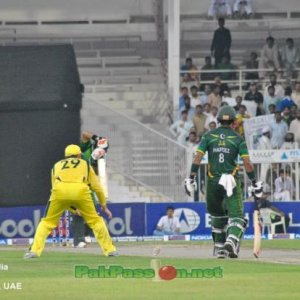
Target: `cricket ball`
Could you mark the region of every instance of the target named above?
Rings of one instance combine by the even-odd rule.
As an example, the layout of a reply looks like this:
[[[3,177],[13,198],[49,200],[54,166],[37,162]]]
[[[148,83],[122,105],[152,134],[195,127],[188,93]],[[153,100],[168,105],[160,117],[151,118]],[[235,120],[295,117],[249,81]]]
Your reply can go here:
[[[159,269],[159,275],[161,279],[166,280],[171,280],[177,277],[177,271],[173,266],[167,265],[168,266],[164,266]]]

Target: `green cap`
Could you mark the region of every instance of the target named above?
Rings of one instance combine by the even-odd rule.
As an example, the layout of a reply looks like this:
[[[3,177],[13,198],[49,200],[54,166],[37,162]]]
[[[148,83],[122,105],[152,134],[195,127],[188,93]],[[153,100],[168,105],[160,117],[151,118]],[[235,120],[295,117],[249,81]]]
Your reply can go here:
[[[218,121],[220,121],[225,120],[223,121],[231,120],[235,120],[236,116],[236,113],[234,109],[230,106],[223,106],[220,110],[218,114]]]

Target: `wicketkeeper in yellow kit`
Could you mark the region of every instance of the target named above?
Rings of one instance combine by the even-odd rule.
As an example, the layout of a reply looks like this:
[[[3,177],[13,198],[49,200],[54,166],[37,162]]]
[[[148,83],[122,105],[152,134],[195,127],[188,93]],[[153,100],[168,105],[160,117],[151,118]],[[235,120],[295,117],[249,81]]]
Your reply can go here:
[[[52,170],[52,189],[50,199],[46,209],[45,216],[41,220],[38,226],[35,234],[34,241],[30,248],[29,252],[25,254],[24,258],[33,258],[38,257],[42,254],[46,240],[51,231],[58,225],[59,219],[65,210],[76,210],[85,220],[88,225],[93,231],[96,238],[105,256],[117,256],[116,247],[114,246],[103,218],[97,214],[91,195],[91,190],[95,192],[103,210],[107,215],[109,219],[113,216],[107,207],[103,190],[99,183],[98,179],[89,163],[81,158],[81,151],[79,146],[75,145],[68,145],[65,150],[65,159],[58,161],[54,166]]]

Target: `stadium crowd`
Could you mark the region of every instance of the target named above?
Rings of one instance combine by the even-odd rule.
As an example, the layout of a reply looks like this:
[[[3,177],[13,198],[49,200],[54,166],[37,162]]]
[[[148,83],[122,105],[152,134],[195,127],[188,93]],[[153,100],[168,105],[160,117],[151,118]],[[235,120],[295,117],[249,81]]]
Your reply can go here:
[[[219,27],[214,33],[211,45],[211,55],[205,58],[205,63],[200,70],[194,63],[191,57],[187,58],[181,68],[181,94],[178,104],[178,113],[175,121],[170,128],[172,134],[181,145],[189,145],[190,133],[196,134],[196,142],[200,141],[201,137],[205,132],[218,126],[217,118],[218,110],[225,105],[230,105],[234,107],[237,113],[235,129],[239,134],[244,135],[243,122],[247,119],[258,116],[273,114],[274,118],[270,128],[270,149],[279,149],[286,146],[285,142],[292,143],[292,147],[297,148],[300,144],[300,80],[297,82],[298,74],[297,70],[300,60],[300,53],[299,48],[295,46],[293,39],[287,37],[286,44],[281,47],[277,45],[274,38],[270,36],[266,39],[266,43],[261,51],[260,59],[255,51],[251,51],[249,59],[244,64],[244,68],[252,70],[245,73],[243,93],[239,93],[236,89],[237,67],[232,64],[230,51],[231,45],[231,33],[225,26],[225,18],[218,18]],[[272,70],[271,72],[259,71],[262,69]]]

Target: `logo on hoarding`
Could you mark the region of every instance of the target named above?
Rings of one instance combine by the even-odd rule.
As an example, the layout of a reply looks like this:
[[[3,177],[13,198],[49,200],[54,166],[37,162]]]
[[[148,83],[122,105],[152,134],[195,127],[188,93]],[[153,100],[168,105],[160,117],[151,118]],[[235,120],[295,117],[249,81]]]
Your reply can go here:
[[[25,238],[33,236],[41,217],[41,211],[38,209],[33,211],[33,215],[32,218],[28,219],[22,219],[18,221],[17,221],[13,219],[7,219],[3,221],[0,224],[0,235],[4,236],[6,238],[10,238],[20,235],[18,236],[23,237]]]
[[[180,226],[181,226],[180,231],[182,233],[188,233],[193,231],[198,228],[198,227],[200,224],[200,218],[199,214],[195,211],[191,209],[187,208],[178,208],[174,210],[174,215],[179,218]]]

